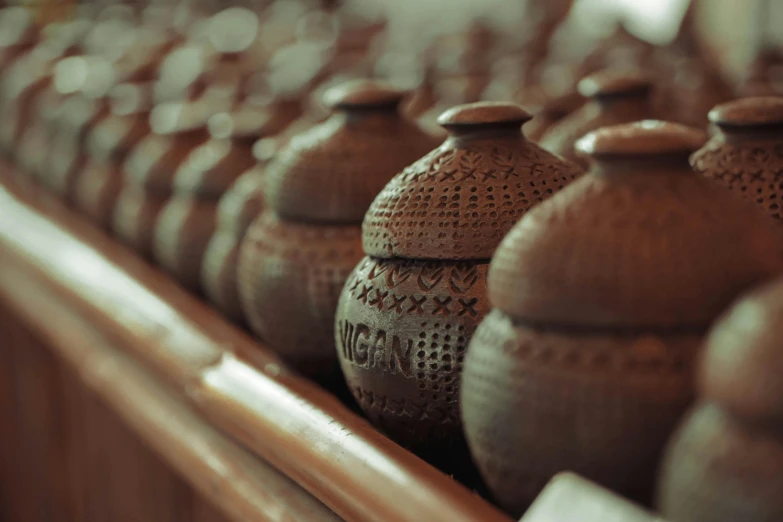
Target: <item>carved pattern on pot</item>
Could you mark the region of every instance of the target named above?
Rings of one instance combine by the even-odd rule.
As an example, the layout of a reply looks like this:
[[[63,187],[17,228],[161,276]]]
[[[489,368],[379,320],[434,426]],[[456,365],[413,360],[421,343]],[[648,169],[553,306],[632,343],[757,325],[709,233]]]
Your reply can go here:
[[[365,257],[348,279],[340,300],[336,332],[343,370],[355,396],[367,415],[393,438],[402,444],[415,446],[425,439],[444,441],[449,439],[448,430],[460,430],[457,402],[463,358],[469,340],[479,322],[489,309],[484,282],[488,263],[468,261],[449,262]],[[409,393],[409,386],[396,387],[390,384],[398,377],[415,381],[416,394]],[[389,386],[379,387],[379,381],[389,381]]]
[[[725,185],[731,190],[757,204],[775,219],[781,219],[783,213],[781,209],[783,194],[783,98],[773,97],[761,97],[744,99],[720,105],[710,112],[710,120],[719,129],[717,134],[701,149],[692,156],[691,163],[696,171]]]
[[[486,282],[488,261],[503,236],[528,209],[560,189],[582,173],[580,167],[541,149],[523,137],[520,126],[531,116],[515,104],[481,103],[459,106],[441,115],[440,122],[451,134],[444,144],[401,171],[381,192],[370,207],[363,224],[363,247],[368,256],[356,269],[344,288],[338,308],[336,340],[343,372],[355,397],[371,420],[395,440],[454,474],[471,473],[461,457],[464,448],[458,403],[461,370],[465,349],[478,323],[489,310]],[[390,352],[398,359],[384,359]],[[383,353],[376,365],[375,353]]]
[[[692,369],[705,331],[731,300],[750,287],[783,270],[775,224],[754,207],[690,171],[687,156],[703,145],[706,135],[681,125],[647,121],[602,129],[587,135],[578,145],[595,159],[593,171],[529,212],[506,236],[493,258],[488,277],[489,294],[495,308],[479,326],[466,355],[461,396],[462,417],[472,455],[500,504],[515,515],[522,512],[554,474],[566,470],[576,472],[641,502],[650,502],[658,461],[669,436],[694,396]]]
[[[438,142],[399,114],[398,108],[406,93],[378,83],[363,80],[343,84],[326,92],[325,99],[334,111],[329,119],[292,138],[268,166],[265,175],[266,212],[252,223],[241,246],[239,261],[240,295],[246,317],[251,328],[274,347],[293,366],[324,383],[340,373],[334,343],[334,315],[340,292],[351,272],[364,255],[361,246],[361,219],[379,191],[404,166],[432,150]]]

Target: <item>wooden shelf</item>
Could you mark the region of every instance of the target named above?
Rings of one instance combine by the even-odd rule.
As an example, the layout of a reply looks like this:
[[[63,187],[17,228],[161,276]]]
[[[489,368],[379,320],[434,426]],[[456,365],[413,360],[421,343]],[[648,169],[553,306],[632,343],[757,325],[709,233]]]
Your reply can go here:
[[[21,179],[7,166],[0,174],[0,298],[33,328],[45,333],[58,357],[66,361],[84,383],[99,394],[152,450],[236,520],[289,520],[269,513],[289,513],[292,520],[330,520],[326,505],[345,521],[391,521],[508,522],[509,518],[487,502],[383,436],[321,388],[291,372],[267,347],[260,345],[155,268],[63,206],[51,195]]]

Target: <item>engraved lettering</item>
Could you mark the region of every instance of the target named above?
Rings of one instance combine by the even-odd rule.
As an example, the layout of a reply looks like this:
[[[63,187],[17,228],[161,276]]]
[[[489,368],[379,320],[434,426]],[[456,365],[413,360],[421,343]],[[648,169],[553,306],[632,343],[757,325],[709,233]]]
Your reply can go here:
[[[365,341],[370,341],[370,330],[368,326],[363,324],[357,324],[354,329],[354,333],[353,337],[354,341],[354,346],[353,350],[356,363],[360,366],[365,366],[368,362],[368,352],[369,346]]]
[[[376,367],[385,368],[386,366],[385,358],[386,344],[386,332],[382,330],[379,330],[376,335],[371,350],[371,354],[369,358],[369,363],[370,367]]]
[[[410,339],[402,339],[383,330],[374,331],[367,324],[352,324],[347,321],[341,321],[339,325],[339,337],[343,345],[342,349],[345,360],[365,369],[378,368],[388,371],[392,375],[399,373],[408,378],[412,377],[412,362],[414,341]]]
[[[394,375],[398,369],[404,377],[411,377],[411,362],[410,358],[412,350],[413,341],[409,339],[405,340],[407,347],[403,347],[403,342],[396,336],[392,336],[392,348],[388,363],[389,372]]]
[[[353,361],[353,348],[352,344],[354,327],[350,322],[346,321],[339,322],[341,343],[343,348],[343,355],[347,361]]]

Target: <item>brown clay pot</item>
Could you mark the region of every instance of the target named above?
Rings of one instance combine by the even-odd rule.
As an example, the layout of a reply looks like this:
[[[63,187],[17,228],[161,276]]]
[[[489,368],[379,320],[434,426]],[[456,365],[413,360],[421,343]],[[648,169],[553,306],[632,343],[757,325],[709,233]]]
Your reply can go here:
[[[369,419],[394,440],[451,473],[461,474],[467,455],[464,444],[458,406],[463,357],[474,330],[490,307],[485,288],[488,262],[503,236],[529,208],[564,187],[582,172],[578,166],[546,152],[525,138],[520,127],[532,117],[519,106],[503,103],[483,102],[458,106],[444,113],[438,121],[451,135],[442,145],[410,166],[393,179],[373,202],[363,222],[363,245],[366,256],[349,277],[340,298],[336,319],[336,341],[342,370],[352,392]]]
[[[252,153],[252,144],[263,132],[260,127],[249,133],[225,133],[223,129],[216,131],[210,126],[212,138],[194,150],[178,169],[174,181],[174,194],[161,213],[156,225],[153,255],[158,263],[173,274],[188,289],[199,293],[201,286],[201,275],[203,258],[209,241],[216,229],[217,209],[219,200],[239,176],[256,163]]]
[[[209,139],[205,121],[199,119],[183,122],[179,122],[179,112],[186,109],[177,104],[156,107],[151,116],[152,133],[145,137],[130,153],[123,167],[123,187],[117,200],[112,220],[112,229],[119,239],[132,247],[145,257],[151,256],[154,237],[154,229],[158,216],[173,192],[174,175],[193,150]]]
[[[662,467],[658,492],[658,507],[672,520],[687,522],[763,522],[783,519],[783,501],[779,494],[783,487],[783,387],[780,377],[783,366],[783,355],[779,341],[780,324],[783,319],[783,281],[777,280],[745,297],[732,308],[713,329],[708,339],[699,372],[700,399],[671,441]]]
[[[78,20],[64,25],[55,35],[42,40],[5,70],[0,83],[0,150],[13,157],[18,149],[20,141],[35,114],[34,109],[37,104],[37,99],[52,85],[55,61],[81,53],[79,42],[86,28],[83,20]]]
[[[327,121],[292,139],[269,166],[266,176],[266,212],[253,221],[241,246],[238,273],[241,298],[246,317],[252,329],[273,347],[295,368],[324,382],[339,375],[334,344],[334,315],[339,295],[347,277],[361,258],[361,221],[372,200],[395,173],[437,145],[437,141],[397,112],[405,92],[367,81],[355,81],[328,90],[325,96],[334,113]]]
[[[201,279],[202,287],[209,300],[217,306],[224,314],[237,323],[245,322],[242,310],[237,279],[237,268],[240,245],[252,221],[264,210],[264,196],[263,192],[265,165],[256,165],[240,176],[221,198],[217,210],[217,228],[208,245],[204,257]]]
[[[27,126],[37,104],[37,98],[50,85],[52,80],[49,61],[31,52],[27,58],[19,60],[6,71],[2,79],[2,97],[0,101],[0,149],[7,155],[13,157],[21,138],[24,134]]]
[[[24,171],[26,176],[36,180],[41,180],[46,176],[47,162],[47,152],[51,145],[51,130],[62,109],[63,95],[51,88],[47,88],[35,100],[30,124],[24,131],[14,158],[17,165]]]
[[[626,72],[617,72],[609,70],[594,74],[583,79],[578,86],[579,93],[590,99],[584,106],[548,129],[543,135],[539,142],[542,147],[554,153],[575,161],[586,167],[589,163],[585,158],[579,157],[574,149],[575,142],[589,132],[598,128],[648,119],[654,116],[652,101],[653,84],[643,75]]]
[[[111,114],[96,123],[86,138],[86,165],[76,181],[74,196],[74,204],[95,223],[104,228],[110,228],[117,200],[123,187],[122,166],[135,146],[151,132],[149,123],[150,97],[150,85],[124,84],[113,89],[111,96]]]
[[[649,121],[601,129],[584,137],[577,146],[596,161],[590,173],[531,211],[510,232],[495,253],[489,272],[489,293],[494,309],[475,332],[466,357],[461,398],[462,417],[473,458],[500,504],[514,515],[520,514],[557,472],[570,470],[642,503],[649,503],[657,465],[664,445],[694,395],[692,368],[707,327],[739,293],[783,270],[776,226],[757,209],[690,170],[687,157],[707,138],[702,132],[676,124]]]
[[[525,134],[530,141],[538,142],[548,129],[584,105],[586,99],[578,92],[574,91],[566,94],[545,100],[540,108],[535,114],[534,118],[525,126]]]
[[[775,47],[763,46],[750,63],[744,77],[737,88],[739,96],[744,97],[779,96],[783,94],[783,51]]]
[[[741,99],[718,106],[709,113],[710,121],[717,130],[710,141],[691,158],[691,163],[696,171],[724,185],[741,196],[753,201],[774,218],[781,219],[783,199],[783,97],[761,97]]]
[[[54,131],[50,136],[51,141],[46,163],[46,167],[41,180],[44,185],[58,194],[67,202],[73,202],[78,179],[87,163],[87,158],[85,148],[86,138],[95,125],[109,114],[108,100],[102,98],[96,99],[77,94],[64,100]]]

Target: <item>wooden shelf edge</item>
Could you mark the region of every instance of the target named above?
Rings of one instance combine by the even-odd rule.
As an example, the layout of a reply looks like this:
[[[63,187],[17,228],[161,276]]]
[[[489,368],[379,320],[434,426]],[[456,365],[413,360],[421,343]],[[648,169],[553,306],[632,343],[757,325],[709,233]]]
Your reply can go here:
[[[23,271],[85,314],[89,321],[112,333],[135,358],[180,390],[220,430],[230,434],[287,475],[346,520],[390,522],[434,521],[465,522],[508,522],[510,518],[445,475],[387,439],[325,391],[287,370],[275,354],[257,343],[159,272],[36,188],[14,185],[8,170],[0,174],[0,249]]]
[[[47,345],[72,369],[83,384],[98,396],[154,451],[184,479],[233,520],[238,522],[339,521],[339,517],[291,480],[220,433],[193,411],[192,407],[165,386],[134,359],[117,348],[120,344],[70,308],[38,281],[32,280],[23,272],[5,263],[0,278],[3,299],[31,329],[47,341]]]

